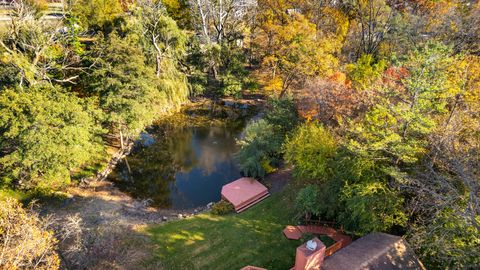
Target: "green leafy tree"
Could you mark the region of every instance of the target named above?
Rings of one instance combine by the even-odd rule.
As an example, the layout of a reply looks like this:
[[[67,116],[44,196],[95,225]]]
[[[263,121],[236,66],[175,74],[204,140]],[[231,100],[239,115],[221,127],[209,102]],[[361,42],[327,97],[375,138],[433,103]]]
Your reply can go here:
[[[142,29],[142,36],[146,44],[148,55],[154,55],[156,66],[156,73],[157,77],[160,77],[162,70],[162,62],[165,59],[173,59],[177,60],[182,58],[185,53],[187,37],[186,33],[178,27],[176,22],[166,14],[167,12],[161,1],[144,0],[137,3],[136,16]]]
[[[71,14],[75,17],[79,19],[81,25],[85,28],[101,29],[107,26],[112,24],[115,19],[122,15],[123,11],[120,0],[74,0],[71,5]]]
[[[350,64],[346,66],[348,72],[348,76],[351,81],[356,88],[362,90],[366,89],[373,85],[376,81],[380,79],[383,72],[386,67],[386,61],[382,60],[375,62],[372,55],[364,54],[359,58],[355,64]]]
[[[331,177],[332,173],[329,169],[330,162],[335,157],[337,145],[334,137],[329,131],[319,124],[309,122],[299,127],[287,140],[284,148],[285,158],[289,163],[294,165],[294,176],[300,179],[312,179],[319,180],[323,182],[328,180]]]
[[[275,126],[277,132],[284,136],[289,132],[295,128],[300,120],[297,111],[296,107],[295,102],[291,96],[286,96],[281,98],[273,97],[268,100],[268,105],[269,107],[268,112],[265,116],[265,119],[270,123]]]
[[[103,149],[101,145],[101,136],[104,132],[100,127],[101,112],[96,109],[92,102],[87,99],[83,100],[58,88],[47,84],[23,89],[5,89],[0,92],[0,146],[1,152],[0,165],[2,169],[1,178],[2,183],[12,183],[26,188],[54,189],[69,183],[72,170],[91,160],[95,153]]]
[[[459,82],[451,68],[456,57],[450,56],[450,49],[440,44],[430,43],[412,52],[405,60],[400,63],[400,67],[408,71],[408,75],[394,86],[388,85],[382,89],[382,96],[376,105],[366,115],[362,122],[352,129],[353,139],[350,144],[351,150],[364,156],[373,157],[378,160],[383,160],[395,164],[403,163],[407,164],[416,162],[426,152],[427,136],[434,131],[436,126],[435,117],[447,113],[447,105],[452,101],[459,90]]]
[[[388,230],[395,225],[406,226],[406,220],[402,196],[396,187],[403,182],[403,175],[428,153],[428,137],[437,129],[437,117],[448,115],[448,104],[452,104],[460,89],[456,71],[451,68],[456,58],[450,55],[450,49],[440,44],[429,43],[412,52],[403,60],[398,63],[397,69],[403,71],[404,76],[385,83],[377,104],[368,111],[361,122],[352,125],[346,146],[349,151],[342,151],[342,155],[336,161],[342,169],[336,169],[336,180],[341,182],[340,195],[336,199],[342,206],[337,213],[337,217],[347,228],[361,234],[374,230]]]
[[[93,77],[90,87],[95,93],[98,93],[100,101],[100,106],[105,112],[107,117],[107,121],[110,127],[118,132],[122,145],[136,134],[147,125],[151,123],[159,114],[164,101],[167,98],[163,96],[158,88],[159,81],[155,74],[154,70],[145,64],[145,58],[141,49],[133,44],[135,39],[128,37],[122,38],[113,32],[108,39],[103,40],[96,51],[103,53],[98,59],[97,67],[93,73]]]
[[[257,177],[264,177],[267,173],[271,172],[278,166],[282,156],[282,145],[288,133],[296,126],[298,119],[292,98],[274,98],[269,101],[270,110],[265,116],[265,118],[247,125],[245,133],[245,138],[240,142],[242,147],[238,155],[240,166],[244,173],[250,176]]]
[[[403,210],[403,198],[385,183],[381,181],[374,180],[351,184],[346,183],[341,192],[340,198],[340,202],[344,204],[344,208],[337,219],[346,229],[351,230],[357,234],[365,234],[374,231],[388,231],[394,226],[405,226],[407,219],[406,213]]]

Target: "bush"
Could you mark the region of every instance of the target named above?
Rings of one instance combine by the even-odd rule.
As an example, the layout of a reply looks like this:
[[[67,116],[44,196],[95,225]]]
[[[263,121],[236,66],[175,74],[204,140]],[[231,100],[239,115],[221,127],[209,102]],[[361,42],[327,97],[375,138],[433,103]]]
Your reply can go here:
[[[273,125],[262,119],[263,120],[256,121],[248,125],[245,132],[245,138],[240,143],[242,146],[240,151],[237,157],[239,161],[241,169],[246,176],[257,177],[263,178],[266,174],[268,169],[270,171],[272,166],[277,166],[279,160],[278,151],[280,150],[283,139],[275,133]]]
[[[294,176],[298,178],[315,179],[320,179],[324,181],[329,177],[329,164],[336,154],[336,144],[335,139],[331,133],[321,125],[314,123],[306,123],[297,129],[292,136],[287,139],[284,149],[285,153],[285,158],[290,164],[294,165]]]
[[[193,96],[200,96],[206,93],[206,87],[208,83],[208,79],[206,75],[204,73],[200,72],[196,72],[192,74],[188,77],[190,89],[190,94]]]
[[[229,202],[222,199],[222,200],[214,204],[212,208],[211,213],[215,215],[225,215],[233,212],[234,210],[234,206],[230,203]]]
[[[0,203],[0,241],[2,244],[0,251],[0,269],[59,269],[60,264],[60,260],[56,252],[57,242],[52,232],[47,229],[48,222],[46,220],[39,218],[38,214],[32,211],[23,209],[20,203],[14,199],[8,199]]]
[[[346,229],[361,235],[374,231],[389,231],[394,225],[405,226],[407,219],[405,212],[403,212],[403,199],[395,191],[390,188],[386,184],[379,181],[373,181],[371,182],[364,182],[356,184],[347,184],[343,187],[340,199],[344,204],[343,212],[339,216],[339,222],[344,225]]]
[[[242,82],[235,77],[234,75],[228,74],[223,77],[223,82],[222,95],[225,96],[241,97],[242,87]]]
[[[281,150],[286,134],[292,130],[298,123],[298,119],[293,99],[289,98],[283,98],[281,99],[273,99],[269,100],[269,110],[264,119],[254,122],[247,125],[245,138],[240,142],[242,146],[238,156],[240,167],[245,175],[253,177],[258,177],[262,178],[268,173],[272,172],[280,163],[282,156]]]
[[[319,213],[318,209],[319,201],[319,190],[318,186],[314,185],[308,185],[300,190],[296,198],[296,206],[297,210],[301,212],[304,217],[308,220],[312,215],[318,215]]]
[[[104,132],[99,123],[102,114],[89,99],[82,99],[57,87],[53,87],[47,84],[43,85],[39,84],[33,87],[20,89],[5,89],[0,92],[0,153],[0,183],[7,184],[15,184],[23,188],[36,189],[56,189],[70,182],[70,174],[73,169],[91,161],[103,149],[101,136]]]
[[[266,121],[276,127],[277,132],[280,132],[283,137],[289,132],[294,129],[297,125],[299,120],[296,108],[294,101],[292,97],[285,97],[283,98],[273,98],[268,101],[269,110],[265,117]]]
[[[332,168],[332,175],[326,183],[322,184],[322,190],[320,191],[319,198],[322,203],[318,206],[319,214],[322,218],[333,219],[343,225],[346,230],[358,235],[362,235],[374,231],[391,232],[392,228],[401,229],[406,223],[406,216],[403,206],[403,199],[395,188],[390,185],[388,181],[389,177],[384,170],[379,164],[378,160],[365,159],[357,156],[353,153],[343,148],[340,148],[333,162],[328,166]]]
[[[358,59],[356,63],[347,65],[348,77],[352,82],[356,89],[361,89],[361,90],[369,88],[373,84],[380,78],[387,65],[387,63],[383,60],[376,62],[372,55],[368,54],[364,54]]]

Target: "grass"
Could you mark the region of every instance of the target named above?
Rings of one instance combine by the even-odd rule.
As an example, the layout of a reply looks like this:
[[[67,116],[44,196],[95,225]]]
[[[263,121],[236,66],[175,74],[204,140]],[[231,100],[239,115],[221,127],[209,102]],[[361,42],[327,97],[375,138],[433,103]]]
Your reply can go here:
[[[0,191],[0,202],[7,199],[8,198],[14,198],[18,200],[19,201],[24,201],[30,198],[30,195],[23,191],[10,189],[8,188],[1,188]]]
[[[30,190],[30,191],[18,189],[13,189],[9,187],[0,187],[0,203],[8,199],[9,198],[13,198],[17,200],[25,206],[32,202],[41,203],[47,203],[51,204],[56,203],[58,204],[63,202],[67,196],[67,194],[63,192],[41,191]]]
[[[289,240],[285,238],[282,232],[285,226],[295,222],[291,219],[294,215],[292,192],[288,192],[288,188],[284,191],[276,194],[240,214],[232,214],[225,216],[216,216],[208,213],[202,214],[192,218],[170,222],[163,225],[150,227],[146,230],[157,246],[155,259],[160,261],[165,269],[239,269],[247,265],[252,265],[272,269],[288,269],[294,265],[295,250],[304,240]],[[328,237],[321,240],[327,240]]]

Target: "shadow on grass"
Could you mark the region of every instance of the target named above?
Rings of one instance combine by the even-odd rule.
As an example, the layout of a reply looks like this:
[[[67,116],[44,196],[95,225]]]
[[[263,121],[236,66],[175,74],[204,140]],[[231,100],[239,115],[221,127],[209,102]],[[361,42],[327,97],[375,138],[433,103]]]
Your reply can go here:
[[[293,213],[292,200],[285,192],[280,192],[263,201],[242,213],[223,216],[214,216],[208,213],[199,215],[193,218],[168,223],[163,225],[149,227],[146,231],[156,244],[156,259],[162,262],[166,269],[239,269],[247,265],[254,265],[270,269],[288,269],[294,264],[295,248],[303,242],[287,240],[282,233],[283,228],[292,222]]]

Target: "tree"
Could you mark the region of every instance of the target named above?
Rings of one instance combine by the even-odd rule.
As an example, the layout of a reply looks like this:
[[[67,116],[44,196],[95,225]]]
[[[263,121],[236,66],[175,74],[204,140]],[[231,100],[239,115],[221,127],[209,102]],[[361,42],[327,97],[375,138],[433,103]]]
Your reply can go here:
[[[145,57],[140,49],[132,44],[131,37],[122,38],[113,32],[108,39],[102,40],[102,43],[98,45],[97,53],[102,52],[97,65],[93,73],[93,79],[90,85],[90,89],[95,93],[98,93],[100,100],[100,107],[106,112],[109,127],[118,132],[122,148],[126,145],[130,138],[134,137],[138,132],[153,121],[159,115],[162,104],[162,96],[158,88],[159,80],[155,75],[154,70],[145,64]]]
[[[236,1],[228,0],[191,0],[190,4],[194,27],[196,33],[195,38],[195,44],[191,47],[193,57],[188,58],[192,73],[191,81],[193,82],[196,89],[202,89],[204,94],[211,96],[215,98],[222,96],[239,96],[247,84],[245,77],[249,73],[245,68],[247,60],[245,55],[244,44],[245,36],[249,30],[249,26],[255,13],[256,2],[249,0]],[[209,76],[199,76],[199,73],[205,73]],[[201,86],[198,82],[204,82]]]
[[[298,117],[296,113],[295,105],[292,99],[288,98],[274,98],[269,100],[268,104],[270,108],[264,119],[259,120],[248,124],[245,130],[245,136],[240,142],[241,148],[238,154],[238,159],[242,170],[246,175],[254,177],[263,177],[268,173],[273,172],[279,164],[282,158],[282,145],[288,133],[292,131],[298,123]]]
[[[455,69],[461,71],[462,84],[454,102],[450,104],[449,113],[438,119],[438,127],[429,137],[428,154],[423,163],[415,168],[412,173],[403,177],[402,191],[410,195],[407,206],[415,218],[411,222],[407,232],[408,241],[416,248],[418,254],[424,257],[424,261],[437,268],[467,268],[479,264],[479,254],[476,248],[480,242],[480,207],[479,202],[480,180],[479,161],[480,143],[478,133],[480,129],[480,109],[478,105],[480,100],[479,84],[480,78],[478,71],[480,67],[479,58],[471,56],[456,62]]]
[[[286,140],[284,148],[285,156],[286,161],[293,165],[294,165],[294,177],[302,179],[312,179],[324,182],[331,178],[332,173],[329,169],[330,162],[335,157],[337,145],[333,136],[327,129],[320,125],[315,123],[310,122],[301,126],[290,136]]]
[[[248,16],[251,16],[251,10],[255,8],[256,4],[255,1],[246,0],[242,1],[226,0],[190,0],[191,11],[193,15],[195,28],[202,44],[208,44],[212,43],[221,44],[225,41],[227,42],[231,42],[241,38],[242,28]]]
[[[269,107],[268,112],[265,116],[266,121],[274,126],[276,133],[283,137],[284,137],[298,125],[299,119],[297,112],[296,106],[295,102],[292,97],[286,96],[288,97],[279,98],[273,97],[268,100],[268,105]]]
[[[122,15],[123,11],[120,0],[73,0],[70,6],[72,15],[80,20],[80,25],[85,28],[91,28],[96,30],[100,30],[113,22],[117,18]]]
[[[14,1],[13,10],[11,15],[12,23],[7,25],[2,33],[0,33],[0,52],[3,56],[0,60],[1,65],[11,73],[8,87],[22,87],[36,84],[37,82],[46,81],[49,83],[67,83],[74,84],[79,75],[74,73],[84,69],[80,65],[81,59],[78,46],[71,39],[71,32],[72,25],[67,23],[66,31],[59,30],[65,26],[59,21],[47,22],[36,17],[36,9],[26,1]]]
[[[1,179],[2,183],[13,183],[25,188],[56,189],[70,181],[70,174],[72,170],[90,161],[94,155],[103,149],[100,143],[103,131],[99,125],[101,114],[88,99],[82,100],[74,95],[65,92],[57,87],[53,87],[47,84],[23,89],[5,89],[0,92],[0,147],[1,151],[0,164],[2,168]]]
[[[156,2],[152,0],[139,1],[137,13],[138,19],[142,28],[142,33],[145,40],[149,46],[147,46],[147,51],[152,51],[155,56],[156,64],[156,73],[157,77],[160,77],[162,70],[162,61],[166,58],[177,60],[183,57],[184,53],[185,53],[187,36],[183,30],[179,29],[176,22],[171,18],[166,15],[166,10],[160,1]]]
[[[8,199],[0,204],[0,241],[2,245],[0,252],[0,268],[5,269],[60,269],[60,259],[56,252],[57,242],[52,232],[48,229],[49,221],[43,218],[40,218],[38,214],[31,210],[27,210],[23,209],[20,203],[14,199]]]
[[[163,3],[167,11],[169,16],[175,20],[180,28],[183,29],[193,30],[193,26],[192,15],[190,9],[188,0],[162,0],[162,4]]]
[[[350,145],[352,150],[365,156],[371,156],[377,159],[397,164],[402,163],[407,164],[415,163],[426,151],[427,137],[436,127],[435,117],[446,113],[448,104],[452,101],[459,90],[459,82],[455,73],[456,71],[451,68],[456,58],[450,55],[449,48],[439,44],[429,43],[411,53],[405,61],[401,63],[401,67],[405,68],[408,72],[407,78],[402,79],[401,84],[393,87],[388,86],[382,89],[384,94],[377,103],[365,116],[362,123],[352,128],[352,133],[355,138]]]
[[[372,99],[373,91],[358,91],[352,88],[343,73],[337,73],[328,79],[323,79],[317,78],[307,81],[304,88],[299,90],[295,94],[300,114],[307,119],[315,119],[326,125],[333,126],[342,126],[350,119],[354,119],[363,113],[370,105],[370,100]]]
[[[408,203],[408,208],[415,217],[408,228],[407,235],[409,241],[425,261],[439,269],[448,268],[469,268],[480,263],[478,250],[476,246],[480,245],[480,217],[479,196],[480,186],[479,179],[480,173],[478,169],[480,165],[478,157],[479,152],[478,141],[476,145],[460,144],[457,137],[447,130],[446,134],[439,133],[431,138],[432,151],[424,167],[418,167],[416,172],[406,177],[403,182],[403,191],[415,195]],[[460,130],[462,126],[457,126]]]
[[[309,220],[312,214],[317,216],[319,212],[318,209],[318,204],[320,203],[319,198],[319,190],[318,186],[314,185],[308,185],[300,190],[297,195],[295,203],[296,208],[303,214],[305,220]]]
[[[388,186],[386,182],[370,179],[374,181],[363,181],[352,184],[346,182],[341,191],[340,202],[344,204],[344,208],[338,217],[339,222],[348,230],[352,231],[356,234],[365,234],[374,231],[386,231],[391,230],[393,226],[406,226],[407,217],[403,209],[403,200],[396,191]]]
[[[245,138],[240,142],[241,146],[238,156],[239,164],[241,169],[247,176],[264,178],[263,177],[268,173],[272,171],[274,166],[278,166],[279,156],[279,151],[281,148],[282,138],[275,134],[273,125],[264,120],[259,120],[248,125],[247,126],[245,132]]]
[[[335,43],[332,39],[319,37],[317,34],[316,26],[308,21],[303,15],[295,13],[286,17],[286,22],[280,22],[273,20],[265,19],[260,27],[263,33],[257,39],[257,44],[264,53],[262,63],[263,69],[270,71],[266,77],[265,88],[267,91],[280,92],[280,96],[284,96],[294,83],[302,85],[306,78],[317,76],[330,76],[339,62],[333,54],[336,52]]]
[[[383,72],[386,67],[386,61],[382,60],[375,62],[372,55],[365,54],[360,57],[355,64],[350,64],[346,66],[348,72],[348,76],[352,83],[355,88],[359,90],[364,90],[370,87],[381,78]]]
[[[345,6],[348,12],[354,19],[351,25],[350,31],[356,47],[355,49],[357,58],[364,54],[368,54],[376,56],[380,45],[384,40],[388,33],[391,29],[394,13],[384,0],[350,0],[345,2]]]

